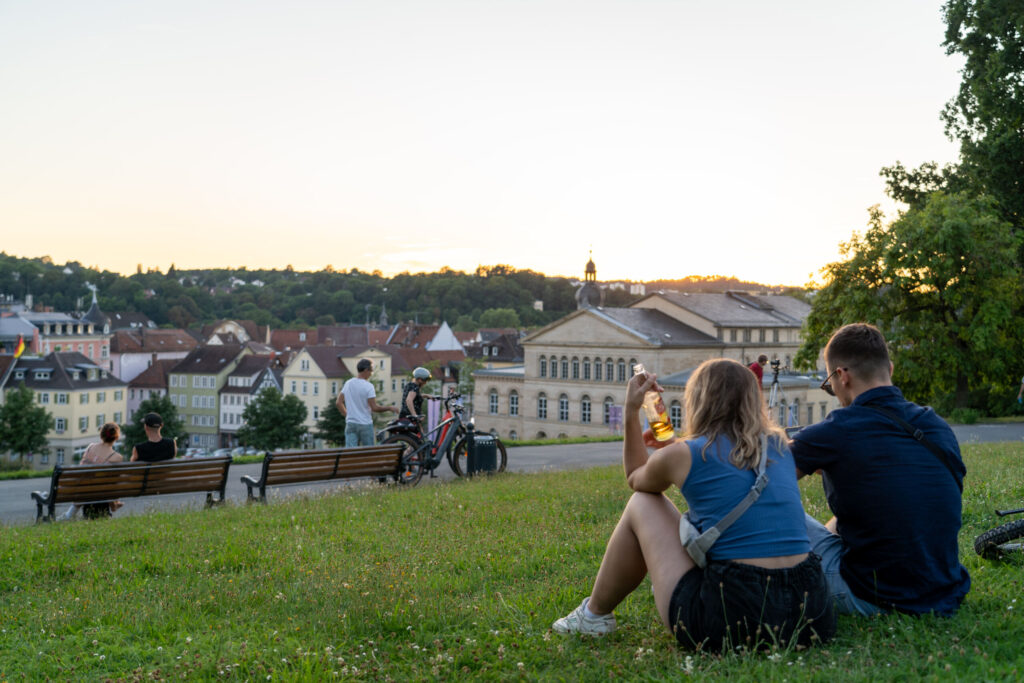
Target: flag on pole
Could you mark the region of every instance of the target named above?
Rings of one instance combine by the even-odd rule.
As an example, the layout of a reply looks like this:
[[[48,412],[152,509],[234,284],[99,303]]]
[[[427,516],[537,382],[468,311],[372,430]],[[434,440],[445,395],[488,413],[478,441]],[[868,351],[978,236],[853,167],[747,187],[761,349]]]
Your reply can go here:
[[[18,341],[15,348],[14,354],[14,358],[17,359],[24,351],[26,347],[24,340],[22,335],[19,335]]]

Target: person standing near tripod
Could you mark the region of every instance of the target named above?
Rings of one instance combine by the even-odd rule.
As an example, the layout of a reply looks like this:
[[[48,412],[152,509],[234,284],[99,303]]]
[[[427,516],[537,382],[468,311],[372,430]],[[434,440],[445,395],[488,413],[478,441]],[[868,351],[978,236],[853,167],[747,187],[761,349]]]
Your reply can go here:
[[[757,377],[759,386],[763,383],[763,369],[768,361],[768,356],[764,354],[760,354],[755,362],[750,363],[748,367],[754,374]]]

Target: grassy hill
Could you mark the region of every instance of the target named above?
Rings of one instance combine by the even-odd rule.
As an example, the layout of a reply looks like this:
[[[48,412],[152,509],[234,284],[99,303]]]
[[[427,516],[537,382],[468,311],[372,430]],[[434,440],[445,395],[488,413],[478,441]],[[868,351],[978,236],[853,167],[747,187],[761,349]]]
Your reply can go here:
[[[607,538],[629,493],[618,468],[501,477],[403,489],[373,485],[351,492],[256,505],[3,529],[0,533],[0,680],[79,679],[321,680],[335,677],[374,680],[533,680],[662,679],[704,674],[743,680],[1018,679],[1022,670],[1021,562],[995,563],[976,558],[970,546],[975,535],[998,522],[991,510],[1020,504],[1024,498],[1021,444],[984,444],[966,447],[968,474],[961,548],[975,584],[961,612],[954,619],[887,617],[870,620],[841,619],[838,637],[824,648],[700,657],[680,650],[659,624],[650,591],[641,588],[617,609],[620,631],[600,641],[550,633],[551,622],[574,607],[589,590]],[[802,481],[806,509],[821,520],[827,517],[818,478]]]

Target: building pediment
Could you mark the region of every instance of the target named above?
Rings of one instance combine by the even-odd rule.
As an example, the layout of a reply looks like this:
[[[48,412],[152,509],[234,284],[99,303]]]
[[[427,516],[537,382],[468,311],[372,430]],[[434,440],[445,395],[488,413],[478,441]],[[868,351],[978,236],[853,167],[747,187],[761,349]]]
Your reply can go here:
[[[633,345],[647,343],[646,337],[639,332],[619,323],[610,317],[598,315],[592,310],[581,310],[543,328],[523,340],[523,344],[569,344],[578,345],[582,343],[601,345]]]

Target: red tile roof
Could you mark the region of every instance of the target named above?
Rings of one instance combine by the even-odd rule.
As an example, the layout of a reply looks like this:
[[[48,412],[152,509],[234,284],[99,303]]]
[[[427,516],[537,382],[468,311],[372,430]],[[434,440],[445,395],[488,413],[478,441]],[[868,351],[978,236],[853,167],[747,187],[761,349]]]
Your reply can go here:
[[[111,340],[110,352],[115,354],[132,353],[155,353],[177,351],[190,351],[199,345],[194,337],[184,330],[178,329],[157,329],[137,328],[119,330],[115,331]]]
[[[168,386],[168,373],[176,364],[180,362],[180,359],[166,359],[156,361],[149,367],[128,383],[129,388],[155,388],[166,389]]]

